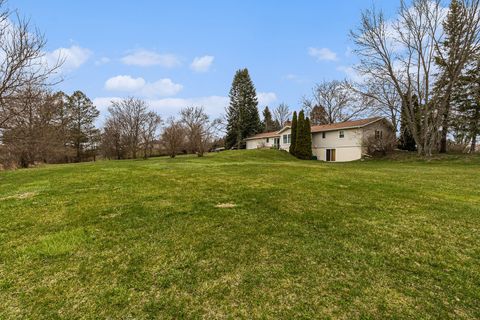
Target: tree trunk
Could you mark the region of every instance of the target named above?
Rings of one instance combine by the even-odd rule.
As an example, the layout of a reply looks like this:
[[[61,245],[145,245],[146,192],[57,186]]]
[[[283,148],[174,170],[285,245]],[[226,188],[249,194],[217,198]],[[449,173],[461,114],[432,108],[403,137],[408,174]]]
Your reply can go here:
[[[474,153],[476,150],[476,144],[478,129],[478,123],[480,119],[480,108],[475,109],[475,113],[473,121],[472,132],[471,137],[472,135],[472,140],[470,150],[471,153]]]
[[[448,129],[444,126],[443,125],[441,136],[439,152],[442,153],[446,153],[447,151],[447,139]]]
[[[80,162],[80,143],[77,143],[76,150],[77,151],[76,154],[76,162]]]
[[[447,151],[447,137],[448,133],[449,115],[450,103],[447,103],[446,106],[442,121],[442,128],[440,144],[439,152],[442,153],[446,153]]]

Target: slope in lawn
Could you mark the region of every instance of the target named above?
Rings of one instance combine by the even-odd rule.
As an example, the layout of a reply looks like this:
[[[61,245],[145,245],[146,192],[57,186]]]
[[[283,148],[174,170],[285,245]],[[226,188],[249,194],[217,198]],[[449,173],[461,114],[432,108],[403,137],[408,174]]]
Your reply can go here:
[[[379,318],[391,317],[406,318],[480,318],[480,272],[480,190],[480,162],[478,157],[432,161],[375,161],[335,164],[296,160],[284,151],[226,151],[200,158],[190,156],[173,159],[162,158],[145,161],[119,161],[47,166],[43,168],[0,173],[0,318],[199,318],[280,318],[300,317]]]

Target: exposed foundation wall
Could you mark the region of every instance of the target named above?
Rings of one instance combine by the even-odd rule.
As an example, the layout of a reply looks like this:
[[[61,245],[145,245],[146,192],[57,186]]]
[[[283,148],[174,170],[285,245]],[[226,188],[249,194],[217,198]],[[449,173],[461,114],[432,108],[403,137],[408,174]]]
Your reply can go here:
[[[322,161],[326,161],[326,157],[327,149],[335,149],[335,162],[342,162],[353,161],[361,159],[362,155],[362,147],[358,146],[356,147],[344,147],[334,148],[336,147],[328,148],[313,148],[312,151],[313,155],[317,157],[317,159]]]

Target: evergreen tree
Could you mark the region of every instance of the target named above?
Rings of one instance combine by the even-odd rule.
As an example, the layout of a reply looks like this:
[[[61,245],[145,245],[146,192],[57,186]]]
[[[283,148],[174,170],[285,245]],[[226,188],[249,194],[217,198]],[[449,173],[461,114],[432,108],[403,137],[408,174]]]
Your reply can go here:
[[[272,117],[272,114],[269,109],[268,106],[266,106],[263,112],[263,132],[269,132],[273,131],[278,130],[278,126]]]
[[[445,91],[446,84],[452,81],[452,75],[454,72],[452,64],[455,64],[458,60],[458,47],[463,43],[462,39],[466,36],[464,28],[465,24],[462,20],[465,19],[464,11],[461,2],[457,0],[452,0],[450,4],[446,20],[443,24],[445,35],[445,39],[441,44],[442,55],[436,57],[436,62],[440,70],[438,79],[435,84],[435,91],[439,93],[440,96],[448,94],[441,91]],[[451,104],[448,102],[443,112],[442,127],[440,142],[439,152],[443,153],[447,152],[447,139],[451,118]],[[451,96],[447,98],[451,101]]]
[[[312,140],[311,127],[311,123],[309,117],[307,117],[305,123],[304,129],[305,131],[306,141],[305,146],[306,144],[306,149],[307,153],[304,155],[309,156],[305,159],[310,160],[312,159]]]
[[[227,124],[227,133],[225,141],[226,147],[227,149],[234,147],[241,148],[245,146],[244,139],[250,136],[262,131],[262,127],[257,106],[258,102],[255,88],[249,74],[248,70],[246,69],[241,69],[236,72],[229,95],[230,99],[230,103],[226,110]]]
[[[413,136],[410,130],[410,128],[407,122],[407,117],[406,112],[409,112],[409,110],[414,110],[415,113],[418,109],[418,100],[415,95],[411,98],[414,102],[414,109],[408,108],[404,103],[401,108],[400,127],[400,133],[399,144],[398,146],[400,150],[415,151],[416,149],[416,144]]]
[[[301,150],[301,148],[303,135],[303,127],[305,120],[304,116],[304,112],[305,111],[301,110],[298,115],[297,122],[296,133],[294,152],[294,154],[297,158]]]
[[[295,155],[296,148],[297,134],[298,123],[297,120],[297,114],[295,110],[293,113],[292,119],[291,130],[291,143],[289,149],[290,154]]]
[[[476,148],[476,142],[480,133],[480,56],[477,55],[468,65],[468,68],[460,78],[453,92],[451,101],[452,107],[452,118],[451,125],[454,130],[454,137],[457,143],[464,144],[470,143],[470,152],[475,152]]]
[[[68,129],[70,142],[76,151],[76,161],[80,161],[83,151],[87,147],[91,147],[96,136],[98,135],[99,131],[94,124],[95,119],[99,116],[99,112],[90,99],[81,91],[75,91],[72,95],[68,97],[67,104],[67,111],[69,116]]]
[[[311,144],[312,146],[311,135],[311,130],[310,121],[308,117],[303,120],[303,113],[298,119],[302,118],[302,125],[298,127],[297,145],[296,150],[296,155],[299,159],[308,160],[312,159],[312,151]]]

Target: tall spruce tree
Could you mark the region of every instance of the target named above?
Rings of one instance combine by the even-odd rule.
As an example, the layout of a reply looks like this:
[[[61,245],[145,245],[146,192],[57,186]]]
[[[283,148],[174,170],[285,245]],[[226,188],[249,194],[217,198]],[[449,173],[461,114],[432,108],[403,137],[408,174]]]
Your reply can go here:
[[[268,132],[278,130],[278,126],[274,120],[273,119],[272,114],[269,109],[267,105],[263,111],[263,121],[262,126],[263,124],[263,132]]]
[[[230,103],[226,110],[227,124],[227,133],[225,141],[226,148],[230,148],[235,147],[239,149],[244,147],[245,145],[244,139],[250,136],[262,131],[262,127],[257,106],[258,102],[254,85],[250,77],[248,69],[244,68],[237,71],[234,77],[229,95],[230,99]]]
[[[291,130],[291,143],[289,149],[290,154],[295,155],[297,138],[297,130],[298,126],[297,113],[295,110],[293,113],[292,119]]]
[[[464,144],[470,143],[469,152],[476,152],[476,144],[477,140],[480,135],[480,56],[476,55],[468,65],[466,70],[459,80],[453,92],[451,100],[452,108],[452,117],[451,126],[454,131],[454,137],[457,143]]]
[[[445,34],[445,39],[441,44],[442,55],[436,57],[436,62],[440,70],[438,79],[435,84],[435,91],[444,96],[448,93],[443,92],[447,83],[452,81],[452,75],[455,71],[451,65],[454,64],[458,61],[458,48],[463,42],[463,38],[467,36],[464,29],[465,25],[464,21],[465,17],[463,4],[457,0],[452,0],[450,4],[446,20],[444,21],[443,26]],[[447,152],[447,137],[451,120],[451,103],[447,103],[442,118],[442,128],[440,140],[439,151],[441,153]],[[447,98],[451,101],[451,97]]]
[[[67,111],[69,115],[68,131],[71,143],[76,151],[76,161],[80,161],[85,147],[91,148],[97,135],[99,134],[99,130],[95,127],[94,122],[99,115],[99,111],[88,97],[82,91],[75,91],[67,100]]]

